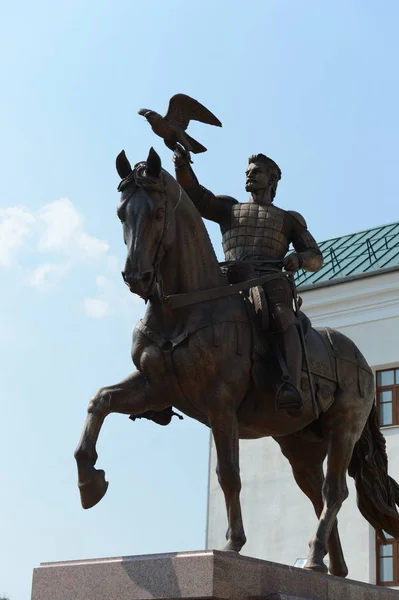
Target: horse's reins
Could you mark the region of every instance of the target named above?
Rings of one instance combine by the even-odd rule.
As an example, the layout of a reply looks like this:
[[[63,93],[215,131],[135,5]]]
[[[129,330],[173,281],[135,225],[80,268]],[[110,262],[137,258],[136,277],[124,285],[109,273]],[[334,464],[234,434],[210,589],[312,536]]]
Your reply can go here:
[[[162,299],[164,298],[162,287],[162,280],[160,276],[160,263],[159,256],[161,248],[162,247],[168,224],[167,219],[167,210],[168,204],[167,195],[163,185],[159,188],[159,192],[165,197],[164,203],[165,211],[164,225],[162,235],[158,244],[153,263],[155,282],[159,289],[159,294]],[[179,199],[174,209],[175,211],[178,206],[181,200],[182,190],[180,186],[180,194]]]
[[[238,283],[205,290],[163,296],[163,301],[173,309],[185,307],[194,304],[214,300],[232,295],[259,285],[262,285],[268,282],[286,276],[282,273],[276,272],[264,275],[260,277],[248,280]]]

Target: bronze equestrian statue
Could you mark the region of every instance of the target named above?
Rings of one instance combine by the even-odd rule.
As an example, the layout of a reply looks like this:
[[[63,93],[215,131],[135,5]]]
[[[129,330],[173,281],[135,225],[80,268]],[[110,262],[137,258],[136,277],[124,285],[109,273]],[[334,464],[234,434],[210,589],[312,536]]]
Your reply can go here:
[[[384,531],[399,538],[399,486],[388,474],[384,438],[380,431],[374,398],[374,379],[371,369],[354,343],[342,334],[332,329],[305,327],[307,349],[320,416],[316,419],[309,387],[302,386],[303,405],[294,419],[287,410],[278,410],[275,404],[275,390],[281,374],[273,347],[272,336],[256,327],[249,293],[237,293],[238,289],[248,290],[243,282],[229,283],[219,265],[201,215],[183,187],[162,168],[159,156],[151,149],[146,160],[132,168],[123,151],[117,158],[120,198],[118,210],[127,251],[123,277],[130,290],[147,301],[146,313],[134,330],[132,357],[136,370],[120,383],[101,388],[90,401],[82,436],[75,453],[82,505],[88,509],[101,500],[107,489],[104,471],[94,468],[97,461],[96,444],[104,419],[111,413],[140,416],[150,412],[166,416],[159,421],[167,422],[173,407],[211,428],[218,457],[217,474],[226,502],[228,526],[226,551],[239,552],[246,542],[240,506],[239,440],[273,436],[290,462],[296,483],[310,499],[319,520],[315,534],[311,539],[306,569],[327,572],[323,559],[329,552],[329,570],[333,575],[346,576],[347,572],[337,529],[337,515],[347,494],[346,471],[356,480],[359,510],[384,540]],[[270,247],[279,257],[292,239],[300,256],[284,262],[287,268],[304,266],[318,268],[321,259],[301,217],[275,209],[270,202],[273,190],[270,173],[271,163],[255,177],[254,168],[262,169],[260,160],[250,163],[248,181],[250,188],[262,180],[270,204],[239,205],[228,199],[216,202],[227,207],[219,219],[230,218],[225,227],[225,247],[228,257],[240,258],[241,242],[233,239],[232,218],[241,229],[244,218],[251,218],[252,214],[273,215],[276,246]],[[262,278],[281,284],[281,296],[268,292],[273,302],[287,308],[285,274],[272,268]],[[202,214],[210,210],[213,198],[204,192],[210,203],[201,205]],[[324,478],[323,463],[327,457],[327,470]],[[252,260],[256,245],[248,249]]]
[[[288,271],[294,272],[301,268],[313,272],[319,270],[323,263],[322,255],[313,237],[308,231],[305,219],[298,212],[282,210],[273,204],[281,174],[281,170],[273,160],[262,154],[254,155],[249,158],[246,174],[246,191],[250,193],[249,203],[240,203],[230,196],[222,195],[216,196],[199,183],[190,165],[190,154],[179,147],[175,150],[174,157],[176,179],[197,207],[202,217],[217,222],[221,229],[225,258],[230,267],[230,282],[249,279],[253,276],[261,274],[263,268],[270,268],[271,262],[281,261],[281,265]],[[302,399],[299,391],[302,368],[302,353],[298,330],[295,324],[292,291],[288,278],[281,277],[262,285],[268,303],[264,310],[269,310],[271,326],[267,329],[274,334],[275,344],[279,346],[290,377],[283,384],[278,397],[278,407],[295,409],[302,408]],[[291,242],[297,252],[286,256]]]

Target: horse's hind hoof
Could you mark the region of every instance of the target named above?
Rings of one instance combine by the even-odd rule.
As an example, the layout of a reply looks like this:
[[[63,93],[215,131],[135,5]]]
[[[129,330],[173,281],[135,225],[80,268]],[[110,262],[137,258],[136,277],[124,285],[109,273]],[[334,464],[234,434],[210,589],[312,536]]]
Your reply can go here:
[[[310,564],[305,564],[304,569],[307,570],[324,574],[328,574],[328,569],[324,562],[321,564],[316,563]]]
[[[81,503],[83,508],[88,509],[96,505],[104,496],[107,490],[109,484],[105,479],[105,471],[94,469],[94,475],[87,481],[77,483],[80,491]]]
[[[223,549],[224,552],[230,552],[239,553],[241,549],[245,542],[229,540],[228,542]]]

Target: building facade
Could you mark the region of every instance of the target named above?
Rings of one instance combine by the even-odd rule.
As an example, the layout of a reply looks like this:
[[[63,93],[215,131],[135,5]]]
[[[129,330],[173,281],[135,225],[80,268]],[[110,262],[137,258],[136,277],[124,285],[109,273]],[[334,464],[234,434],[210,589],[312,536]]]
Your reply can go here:
[[[355,342],[375,372],[376,380],[376,395],[383,432],[386,436],[390,475],[399,482],[399,222],[320,243],[324,258],[323,270],[313,274],[299,273],[297,279],[299,293],[303,300],[302,308],[315,326],[328,326],[339,330]],[[278,444],[270,438],[254,441],[240,441],[242,488],[241,495],[244,523],[248,540],[242,554],[300,567],[308,551],[308,541],[315,532],[317,521],[311,503],[296,485],[288,461],[282,456]],[[339,529],[350,578],[366,582],[399,587],[399,542],[393,540],[386,546],[380,546],[376,540],[375,532],[357,509],[354,481],[348,476],[349,497],[339,513]],[[207,536],[207,548],[222,548],[227,524],[224,500],[215,475],[216,461],[214,446],[211,441]]]

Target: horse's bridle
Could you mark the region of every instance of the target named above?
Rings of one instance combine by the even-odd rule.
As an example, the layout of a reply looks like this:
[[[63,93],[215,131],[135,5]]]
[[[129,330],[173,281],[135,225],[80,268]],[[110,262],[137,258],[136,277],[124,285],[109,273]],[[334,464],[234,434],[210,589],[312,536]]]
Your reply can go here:
[[[147,189],[152,189],[164,197],[163,205],[164,209],[164,223],[162,233],[159,241],[157,247],[153,261],[152,266],[154,273],[154,278],[155,284],[158,288],[160,297],[163,302],[167,302],[168,297],[163,294],[162,283],[162,279],[160,275],[160,265],[161,261],[160,256],[165,236],[169,225],[168,216],[168,199],[164,184],[162,181],[162,185],[155,184],[152,186],[146,186]],[[176,211],[182,199],[182,188],[179,184],[179,198],[173,210]],[[126,284],[128,284],[123,273],[122,276]],[[129,202],[134,193],[126,200]]]
[[[163,301],[162,279],[160,275],[160,262],[161,264],[160,256],[161,248],[162,248],[168,224],[167,212],[168,208],[168,204],[167,195],[165,189],[163,184],[162,187],[157,190],[164,198],[164,222],[162,234],[159,241],[152,266],[154,270],[155,287],[158,287],[159,295]]]
[[[164,225],[162,233],[157,248],[152,266],[154,270],[154,277],[156,286],[158,286],[159,294],[162,301],[166,303],[168,302],[168,296],[163,295],[162,280],[160,273],[160,265],[161,261],[159,257],[161,250],[163,246],[164,239],[169,225],[168,218],[168,199],[163,182],[162,186],[154,186],[154,189],[160,193],[164,198]],[[180,204],[182,197],[182,188],[179,184],[179,198],[173,210],[174,213]]]

